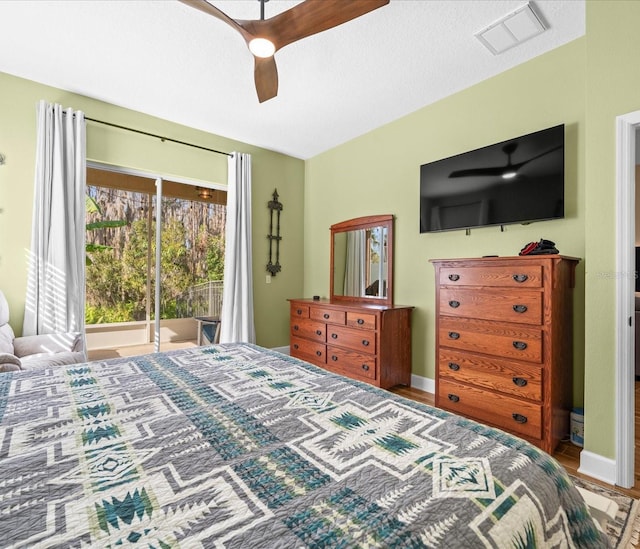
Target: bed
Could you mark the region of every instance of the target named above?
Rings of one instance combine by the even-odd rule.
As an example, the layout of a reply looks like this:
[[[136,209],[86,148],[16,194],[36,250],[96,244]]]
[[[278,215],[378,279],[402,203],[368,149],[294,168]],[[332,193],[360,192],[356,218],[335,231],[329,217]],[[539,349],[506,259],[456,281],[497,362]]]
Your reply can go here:
[[[33,371],[0,374],[0,545],[14,547],[227,547],[231,548],[324,547],[607,547],[607,540],[596,527],[583,501],[562,467],[547,454],[520,439],[451,414],[327,372],[300,360],[250,344],[225,344]]]

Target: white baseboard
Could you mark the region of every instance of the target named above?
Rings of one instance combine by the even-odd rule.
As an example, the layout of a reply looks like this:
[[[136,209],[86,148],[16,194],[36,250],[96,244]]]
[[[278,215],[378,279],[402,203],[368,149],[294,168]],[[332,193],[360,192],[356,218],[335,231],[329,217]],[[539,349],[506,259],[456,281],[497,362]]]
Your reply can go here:
[[[580,465],[578,469],[579,473],[592,477],[612,485],[615,485],[616,477],[616,461],[585,450],[582,450],[580,454]]]
[[[428,378],[412,374],[411,377],[411,386],[417,389],[419,389],[430,393],[435,394],[435,380]]]
[[[282,353],[283,354],[289,355],[290,353],[290,346],[285,346],[283,347],[279,347],[271,348],[271,350]]]

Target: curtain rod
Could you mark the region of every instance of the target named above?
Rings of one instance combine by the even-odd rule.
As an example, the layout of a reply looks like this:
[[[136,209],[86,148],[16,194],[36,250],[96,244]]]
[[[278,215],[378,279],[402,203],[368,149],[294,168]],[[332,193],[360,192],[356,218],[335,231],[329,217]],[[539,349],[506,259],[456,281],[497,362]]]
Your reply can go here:
[[[132,132],[152,137],[157,138],[163,141],[167,141],[215,153],[230,156],[233,154],[198,145],[156,134],[108,122],[85,116],[85,120]],[[63,114],[68,114],[64,109]]]

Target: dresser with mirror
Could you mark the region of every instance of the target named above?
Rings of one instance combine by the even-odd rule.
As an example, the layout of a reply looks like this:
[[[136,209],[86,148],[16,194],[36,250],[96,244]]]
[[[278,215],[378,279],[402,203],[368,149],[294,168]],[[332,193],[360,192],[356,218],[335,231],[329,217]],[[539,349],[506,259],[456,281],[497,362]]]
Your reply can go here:
[[[393,305],[393,232],[394,220],[392,215],[379,215],[352,219],[330,226],[331,255],[330,260],[330,295],[328,299],[290,299],[290,351],[291,355],[336,373],[384,388],[400,385],[411,386],[411,314],[413,307]]]

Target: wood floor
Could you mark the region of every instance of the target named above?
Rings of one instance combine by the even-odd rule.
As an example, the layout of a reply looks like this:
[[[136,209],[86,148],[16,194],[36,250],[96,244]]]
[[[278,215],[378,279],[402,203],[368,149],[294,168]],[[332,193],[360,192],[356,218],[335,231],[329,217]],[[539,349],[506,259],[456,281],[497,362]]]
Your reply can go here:
[[[572,475],[584,478],[592,482],[598,483],[611,489],[611,486],[585,475],[578,473],[581,448],[567,442],[560,444],[553,455],[565,468]],[[88,355],[89,360],[102,360],[122,356],[131,356],[149,353],[153,352],[153,345],[143,345],[141,346],[133,346],[116,349],[110,349],[89,351]],[[393,392],[415,401],[421,402],[431,406],[434,406],[434,394],[414,388],[397,387],[390,390]],[[630,489],[615,488],[635,498],[640,498],[640,443],[637,443],[635,453],[636,470],[634,487]],[[635,393],[635,427],[638,439],[640,437],[640,382],[636,382]],[[180,348],[197,346],[194,340],[176,343],[162,343],[162,350],[166,351]]]
[[[591,477],[582,474],[577,471],[580,464],[580,452],[583,449],[568,442],[560,444],[553,455],[565,468],[570,474],[604,486],[611,489],[611,485],[599,481]],[[422,391],[414,388],[401,387],[391,388],[391,392],[398,394],[410,399],[424,403],[431,406],[435,403],[434,398],[434,394]],[[635,484],[633,488],[629,489],[625,489],[617,487],[615,489],[636,498],[640,498],[640,444],[636,443],[635,458],[636,469],[635,474]],[[640,382],[636,382],[635,393],[635,424],[637,436],[640,435]]]

